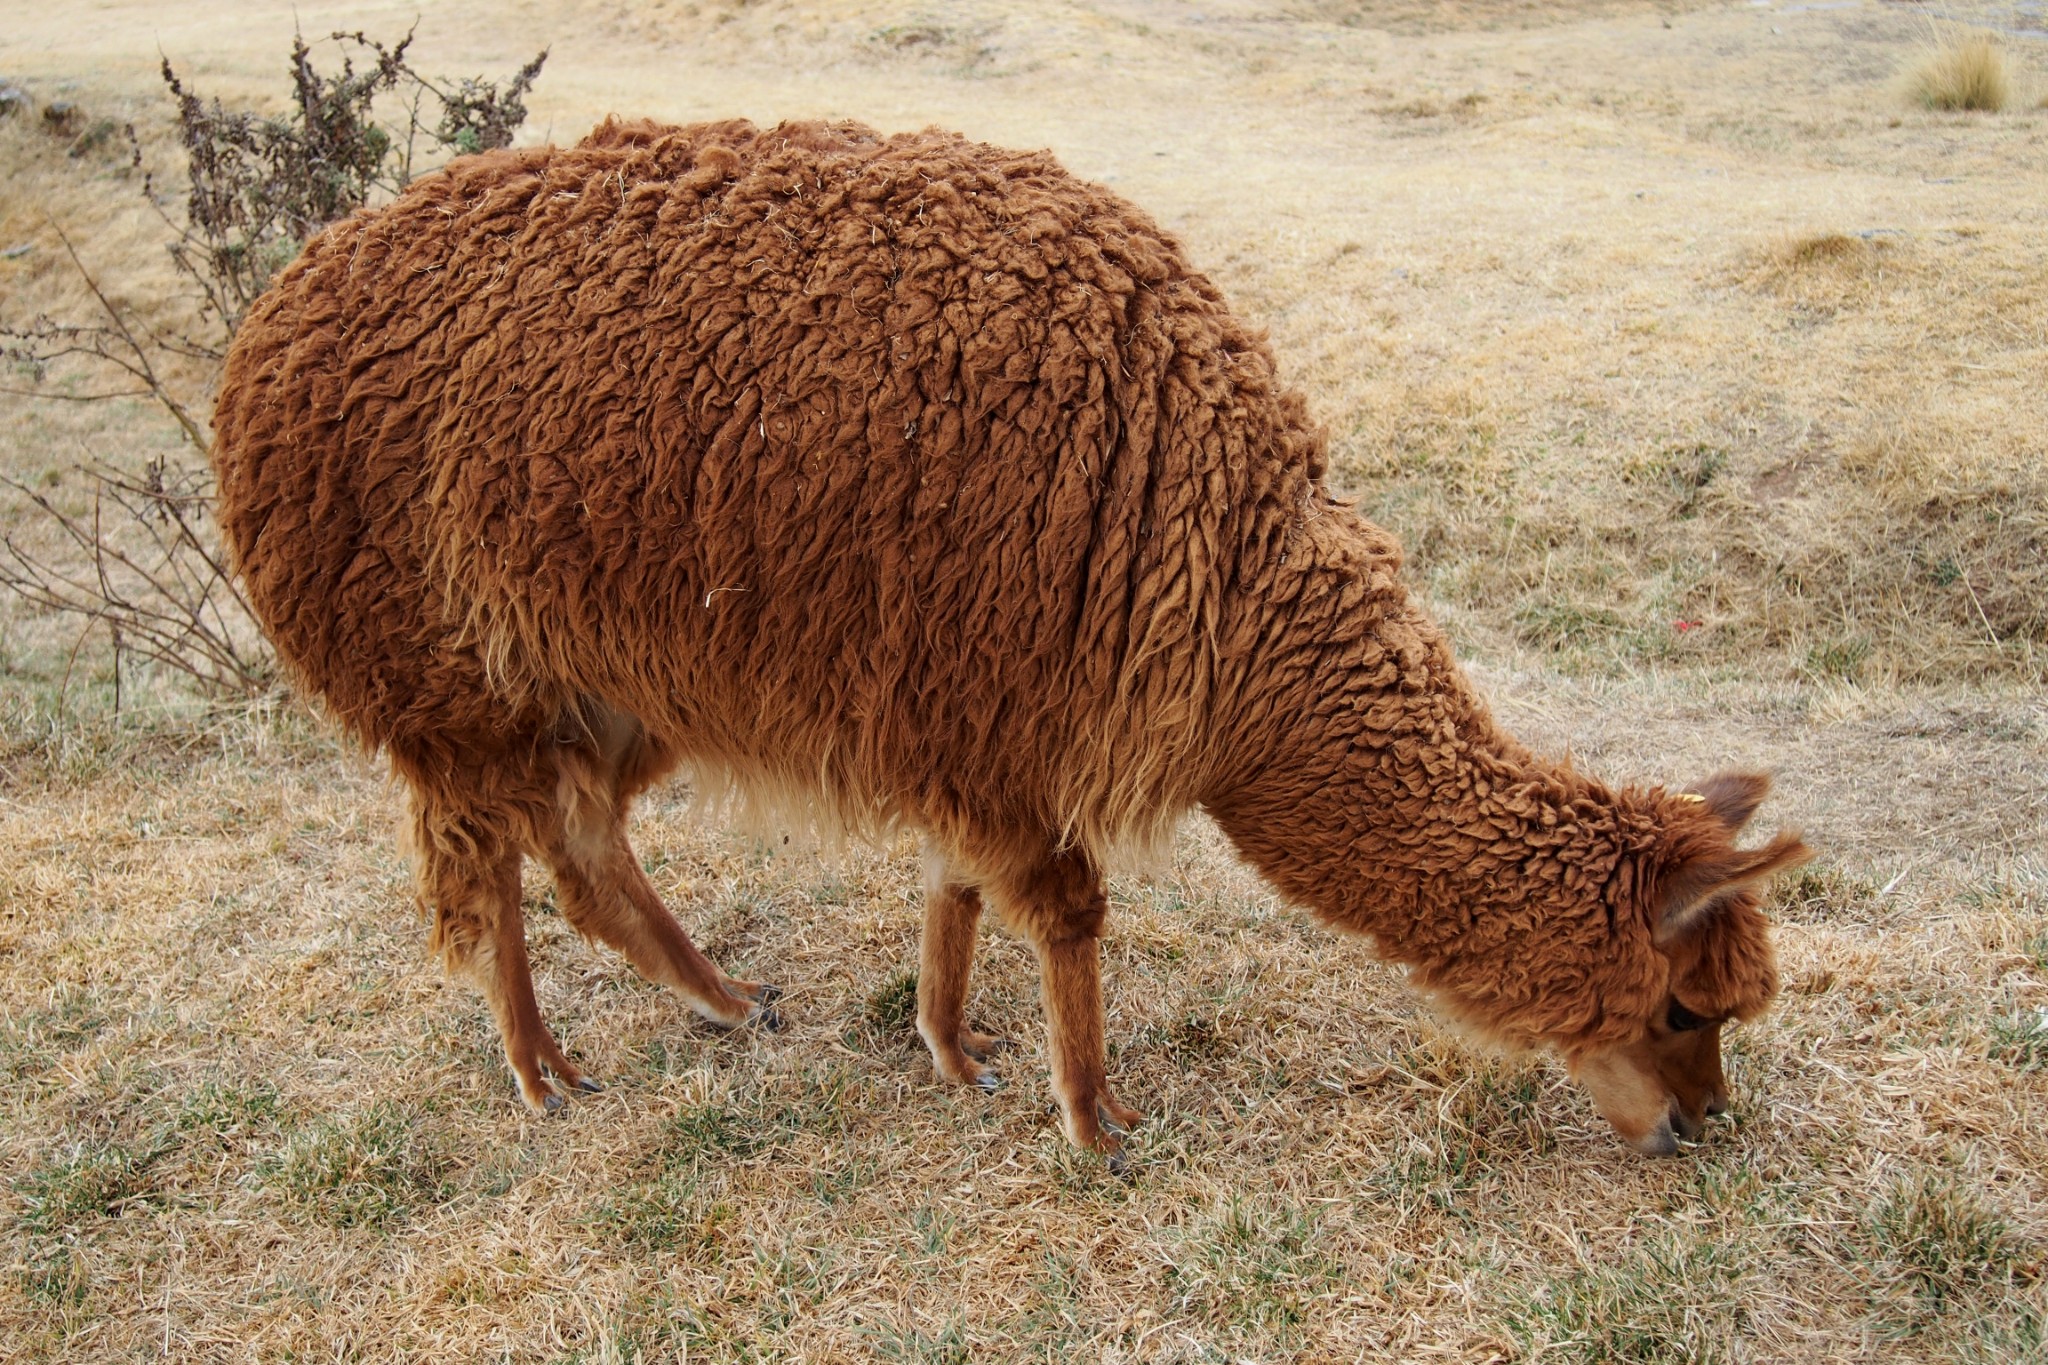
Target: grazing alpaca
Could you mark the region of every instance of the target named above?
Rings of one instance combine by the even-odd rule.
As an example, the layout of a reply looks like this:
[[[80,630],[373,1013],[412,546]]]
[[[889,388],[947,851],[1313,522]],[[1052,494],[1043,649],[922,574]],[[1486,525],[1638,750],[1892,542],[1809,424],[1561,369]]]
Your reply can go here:
[[[534,1005],[518,897],[523,854],[551,866],[566,916],[726,1027],[770,1016],[770,988],[729,978],[700,954],[644,876],[624,832],[630,799],[680,763],[807,802],[820,817],[859,831],[910,825],[925,834],[931,874],[919,978],[919,1028],[943,1077],[989,1084],[963,1005],[984,896],[1039,953],[1055,1089],[1072,1142],[1110,1152],[1136,1117],[1106,1087],[1098,954],[1105,860],[1202,806],[1280,890],[1399,961],[1451,1012],[1505,1040],[1561,1048],[1623,1137],[1659,1152],[1721,1102],[1717,1025],[1762,1008],[1776,984],[1754,886],[1805,853],[1790,835],[1747,853],[1733,843],[1767,783],[1721,776],[1691,795],[1616,790],[1533,756],[1501,733],[1399,581],[1396,543],[1325,492],[1323,441],[1267,350],[1148,217],[1037,153],[1009,153],[936,132],[887,139],[855,124],[604,125],[581,145],[469,157],[321,233],[253,309],[235,341],[215,416],[221,512],[251,599],[289,666],[358,738],[385,749],[412,794],[411,841],[439,952],[483,987],[526,1101],[548,1109],[590,1082],[554,1041]]]

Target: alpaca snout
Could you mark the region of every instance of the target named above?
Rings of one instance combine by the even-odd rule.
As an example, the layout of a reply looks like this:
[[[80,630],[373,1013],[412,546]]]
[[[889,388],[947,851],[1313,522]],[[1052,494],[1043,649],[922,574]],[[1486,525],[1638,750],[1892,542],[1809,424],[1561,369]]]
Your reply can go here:
[[[1647,1132],[1632,1142],[1635,1149],[1643,1155],[1655,1157],[1665,1157],[1677,1154],[1679,1147],[1678,1137],[1673,1128],[1672,1116],[1668,1114]]]

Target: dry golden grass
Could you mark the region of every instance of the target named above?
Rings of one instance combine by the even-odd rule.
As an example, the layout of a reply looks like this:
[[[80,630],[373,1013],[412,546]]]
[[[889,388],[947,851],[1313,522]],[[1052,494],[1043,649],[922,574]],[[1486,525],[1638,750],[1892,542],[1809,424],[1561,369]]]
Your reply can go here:
[[[1999,112],[2007,108],[2013,98],[2013,79],[2002,47],[1988,34],[1953,33],[1940,36],[1931,47],[1919,55],[1905,79],[1909,101],[1933,110]]]
[[[1129,1182],[1063,1147],[1047,1107],[1031,956],[999,932],[986,938],[971,1010],[1022,1043],[994,1097],[939,1089],[908,1025],[919,877],[907,850],[772,854],[696,819],[679,790],[657,793],[635,833],[656,881],[725,966],[787,987],[786,1033],[724,1037],[568,931],[538,878],[528,904],[543,1009],[611,1090],[542,1121],[518,1106],[480,1003],[426,958],[379,771],[290,707],[211,713],[157,677],[130,675],[116,718],[104,640],[0,601],[0,1060],[11,1101],[0,1139],[0,1333],[9,1358],[691,1360],[2015,1361],[2048,1353],[2048,709],[2041,697],[2048,606],[2048,246],[2027,214],[2048,192],[2030,120],[1872,114],[1873,95],[1920,36],[1888,8],[1170,3],[766,3],[517,10],[457,2],[422,24],[423,69],[495,73],[554,43],[533,125],[572,138],[608,109],[672,117],[838,115],[1046,146],[1152,209],[1255,317],[1327,422],[1342,483],[1408,542],[1416,581],[1516,733],[1621,780],[1666,781],[1745,764],[1779,771],[1769,818],[1802,825],[1824,857],[1779,896],[1786,999],[1731,1044],[1736,1115],[1681,1160],[1646,1164],[1618,1145],[1554,1063],[1475,1056],[1423,1013],[1395,974],[1279,905],[1196,823],[1154,875],[1116,882],[1106,978],[1119,1090],[1150,1114]],[[163,138],[153,75],[159,44],[209,92],[276,102],[289,15],[161,2],[108,10],[88,43],[66,13],[25,11],[0,36],[0,71]],[[154,224],[121,160],[0,124],[0,292],[6,320],[83,305],[44,215],[149,319],[177,319]],[[0,469],[81,497],[68,468],[88,452],[174,450],[176,431],[141,404],[50,406],[0,398]],[[403,29],[411,9],[335,4],[298,10],[305,31]]]

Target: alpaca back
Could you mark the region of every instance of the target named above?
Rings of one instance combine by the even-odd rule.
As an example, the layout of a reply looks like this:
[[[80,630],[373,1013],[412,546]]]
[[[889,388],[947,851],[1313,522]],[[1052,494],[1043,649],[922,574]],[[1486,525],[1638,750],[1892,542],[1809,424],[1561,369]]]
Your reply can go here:
[[[571,723],[594,702],[632,715],[673,752],[762,788],[809,793],[851,826],[1031,823],[1097,849],[1154,832],[1197,798],[1216,763],[1222,640],[1320,487],[1321,447],[1296,395],[1277,389],[1264,340],[1236,323],[1170,237],[1116,196],[1071,178],[1046,154],[1000,152],[941,132],[886,139],[856,125],[611,125],[576,147],[470,157],[322,233],[251,313],[232,352],[216,420],[223,517],[253,602],[289,664],[365,742],[509,743]]]

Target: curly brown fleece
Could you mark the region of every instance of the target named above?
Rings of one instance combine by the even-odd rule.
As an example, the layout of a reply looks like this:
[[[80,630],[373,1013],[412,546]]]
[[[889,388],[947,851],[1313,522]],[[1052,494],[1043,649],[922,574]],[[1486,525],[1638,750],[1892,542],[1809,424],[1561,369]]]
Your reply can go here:
[[[1096,955],[1104,862],[1202,805],[1279,888],[1403,962],[1455,1011],[1505,1037],[1582,1053],[1637,1038],[1675,990],[1659,922],[1699,906],[1683,957],[1713,963],[1675,993],[1715,1016],[1754,1012],[1776,987],[1750,884],[1798,847],[1737,856],[1727,804],[1610,789],[1531,755],[1501,734],[1400,582],[1397,545],[1325,491],[1323,440],[1265,346],[1147,216],[1038,153],[1005,152],[940,132],[886,138],[855,124],[604,124],[580,145],[469,157],[318,236],[251,312],[235,342],[215,418],[222,515],[252,602],[297,676],[365,743],[385,747],[413,792],[413,844],[442,952],[484,984],[527,1099],[551,1107],[583,1078],[541,1025],[527,977],[516,880],[522,854],[549,861],[570,918],[727,1025],[765,1014],[770,991],[706,963],[640,873],[622,826],[631,796],[681,762],[787,796],[852,829],[919,828],[932,854],[919,1024],[946,1076],[986,1081],[961,1015],[982,893],[1040,950],[1058,1091],[1075,1141],[1113,1146],[1100,1124],[1132,1121],[1104,1083]]]

